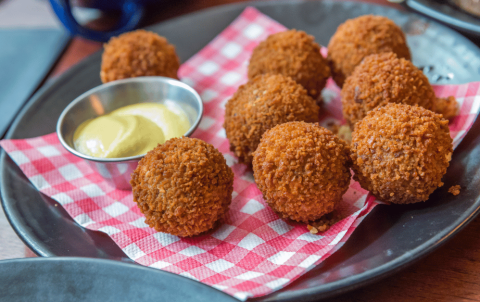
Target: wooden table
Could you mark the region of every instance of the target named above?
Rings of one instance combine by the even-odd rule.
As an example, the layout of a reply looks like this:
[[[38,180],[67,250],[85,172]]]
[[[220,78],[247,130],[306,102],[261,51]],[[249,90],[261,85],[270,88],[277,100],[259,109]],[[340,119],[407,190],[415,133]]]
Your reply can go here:
[[[379,282],[330,300],[335,302],[356,301],[480,301],[480,235],[480,218],[477,218],[456,236],[435,252],[404,270]],[[145,25],[151,24],[184,14],[205,8],[228,3],[241,2],[242,0],[172,0],[166,4],[162,4],[161,9],[152,9],[145,21]],[[54,68],[51,77],[57,76],[84,58],[101,49],[101,43],[93,42],[80,38],[74,38]],[[0,212],[0,259],[6,259],[28,257],[35,257],[34,253],[27,248],[16,235],[8,223],[2,210]],[[402,9],[399,5],[380,0],[363,0],[363,1],[383,4]]]

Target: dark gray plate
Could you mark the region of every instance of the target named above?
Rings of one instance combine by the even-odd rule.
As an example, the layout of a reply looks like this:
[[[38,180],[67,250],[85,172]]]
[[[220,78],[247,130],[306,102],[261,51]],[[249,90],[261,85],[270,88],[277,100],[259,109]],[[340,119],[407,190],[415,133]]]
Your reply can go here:
[[[461,9],[446,1],[430,0],[407,0],[403,3],[411,9],[435,19],[471,36],[480,37],[480,18],[476,17],[473,15],[469,14]]]
[[[62,258],[29,258],[0,261],[0,283],[2,287],[0,295],[0,301],[16,301],[61,302],[65,301],[74,302],[96,301],[111,302],[131,301],[154,302],[188,301],[203,302],[239,302],[235,298],[206,285],[184,277],[166,272],[137,265],[102,259],[78,258],[64,257]]]
[[[437,190],[426,203],[404,206],[378,206],[366,218],[344,246],[320,265],[286,288],[262,299],[266,301],[310,301],[340,293],[379,279],[398,270],[436,248],[455,233],[475,216],[480,206],[479,188],[480,184],[480,122],[478,121],[455,153],[450,167],[444,180],[445,186]],[[396,21],[408,34],[408,42],[412,51],[414,63],[418,66],[428,66],[427,74],[432,82],[447,83],[458,83],[480,80],[480,51],[476,46],[454,31],[416,15],[404,13],[384,7],[345,2],[253,2],[261,11],[291,28],[304,29],[325,46],[338,25],[347,19],[365,14],[385,15]],[[85,229],[76,224],[60,206],[55,207],[55,201],[41,194],[34,188],[15,164],[3,153],[1,159],[1,195],[4,209],[13,227],[28,246],[41,256],[78,256],[126,260],[124,254],[106,234]],[[54,132],[57,119],[64,107],[81,93],[100,84],[99,73],[101,53],[97,53],[82,62],[36,94],[16,120],[8,134],[7,138],[27,138]],[[220,7],[189,15],[154,26],[150,28],[169,39],[176,47],[183,62],[204,46],[241,13],[245,4]],[[462,186],[462,194],[456,197],[446,192],[449,187],[458,184]]]

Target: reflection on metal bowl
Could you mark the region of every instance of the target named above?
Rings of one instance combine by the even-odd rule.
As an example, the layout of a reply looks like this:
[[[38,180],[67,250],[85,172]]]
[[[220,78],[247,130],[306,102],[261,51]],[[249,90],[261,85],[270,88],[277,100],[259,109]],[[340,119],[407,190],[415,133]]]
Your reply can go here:
[[[69,152],[87,161],[91,168],[97,172],[110,184],[116,188],[130,190],[130,175],[136,167],[138,162],[145,154],[134,156],[118,158],[100,158],[86,155],[77,151],[74,147],[74,133],[78,126],[86,120],[110,113],[116,109],[129,105],[148,102],[154,102],[164,104],[174,104],[182,109],[187,116],[191,126],[184,135],[188,136],[192,134],[200,122],[203,112],[203,103],[197,92],[189,86],[174,79],[162,77],[140,77],[116,81],[96,87],[79,96],[66,107],[58,119],[57,128],[57,134],[61,143]]]

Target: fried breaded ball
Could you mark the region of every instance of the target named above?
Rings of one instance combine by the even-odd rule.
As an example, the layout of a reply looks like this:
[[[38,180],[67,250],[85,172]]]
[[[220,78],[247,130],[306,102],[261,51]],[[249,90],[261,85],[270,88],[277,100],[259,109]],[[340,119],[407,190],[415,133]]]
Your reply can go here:
[[[145,222],[151,227],[159,231],[182,237],[187,237],[196,235],[212,229],[217,222],[223,218],[229,207],[232,197],[234,175],[231,168],[227,166],[225,159],[221,153],[211,145],[198,139],[184,137],[171,139],[146,154],[132,175],[131,183],[133,191],[133,198],[139,208],[146,218]]]
[[[290,122],[279,125],[265,132],[259,145],[254,154],[253,165],[254,177],[257,185],[263,194],[264,199],[269,205],[280,217],[302,222],[315,221],[324,215],[333,211],[336,204],[342,200],[342,196],[348,189],[351,176],[349,167],[350,162],[348,145],[331,132],[315,123],[295,122]]]
[[[127,78],[143,76],[163,76],[178,79],[177,73],[180,63],[174,47],[164,38],[155,33],[143,30],[137,30],[132,32],[128,32],[112,38],[104,46],[104,51],[102,55],[102,59],[100,76],[103,83]]]
[[[267,73],[274,74],[280,74],[290,77],[305,88],[310,96],[317,100],[322,90],[325,86],[327,80],[330,76],[330,69],[326,61],[320,53],[320,46],[314,41],[314,37],[303,32],[292,29],[287,31],[270,35],[267,39],[259,44],[253,51],[248,68],[248,77],[251,79],[258,75]]]
[[[454,96],[448,96],[450,97],[442,98],[436,98],[434,103],[434,107],[433,111],[439,114],[442,114],[444,118],[451,120],[452,119],[458,114],[459,108],[458,102]]]
[[[232,98],[227,102],[226,106],[224,127],[226,131],[226,135],[229,140],[231,151],[238,157],[240,161],[250,165],[253,158],[253,153],[256,149],[264,132],[279,124],[291,121],[299,121],[314,122],[318,121],[319,108],[303,87],[290,78],[279,75],[270,75],[260,75],[250,80],[247,84],[240,86]]]
[[[409,49],[407,45],[405,36],[401,29],[391,20],[383,16],[364,15],[347,21],[339,26],[337,30],[330,40],[328,47],[328,54],[327,59],[331,69],[333,79],[339,87],[342,87],[346,78],[353,72],[355,67],[367,56],[373,54],[387,52],[394,52],[401,58],[409,60],[411,58]]]
[[[345,118],[351,126],[366,116],[369,111],[379,106],[385,105],[388,103],[400,103],[412,105],[416,104],[429,110],[433,110],[436,97],[434,91],[425,75],[409,61],[402,58],[398,58],[396,54],[390,52],[388,53],[374,54],[365,58],[362,63],[357,66],[351,76],[347,78],[341,92],[342,100],[342,110]]]
[[[400,204],[406,204],[426,201],[435,189],[443,185],[441,180],[449,165],[453,149],[447,120],[440,115],[418,106],[390,103],[385,106],[377,108],[369,112],[365,118],[356,124],[352,137],[351,156],[353,163],[354,177],[364,189],[368,190],[379,199],[385,202]]]

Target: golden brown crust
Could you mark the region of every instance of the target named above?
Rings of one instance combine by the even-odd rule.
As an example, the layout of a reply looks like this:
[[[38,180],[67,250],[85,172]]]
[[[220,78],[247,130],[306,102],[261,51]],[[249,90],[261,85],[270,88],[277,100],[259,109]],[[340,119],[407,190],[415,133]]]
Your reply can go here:
[[[398,58],[396,54],[390,52],[388,53],[374,54],[367,57],[355,69],[351,76],[347,78],[341,92],[342,100],[342,110],[345,118],[351,126],[366,116],[367,112],[379,106],[385,105],[388,103],[399,103],[412,105],[416,104],[429,110],[433,110],[436,97],[434,91],[425,75],[409,61],[402,58]]]
[[[264,132],[279,124],[291,121],[299,121],[314,122],[318,121],[319,108],[314,101],[307,93],[305,89],[290,78],[279,75],[270,75],[260,75],[250,80],[247,84],[240,86],[232,98],[227,102],[226,106],[224,127],[226,131],[227,138],[229,139],[231,151],[243,162],[250,165],[253,158],[253,153],[256,149]]]
[[[311,222],[307,225],[307,229],[313,234],[317,234],[319,232],[324,232],[328,230],[328,229],[339,221],[343,219],[344,218],[335,211],[332,212],[327,214],[323,216],[319,219],[315,221]]]
[[[434,109],[433,111],[439,114],[442,114],[444,118],[451,120],[453,118],[458,114],[458,102],[457,102],[455,97],[454,96],[450,96],[446,98],[436,98],[434,105]]]
[[[310,96],[317,100],[322,90],[325,86],[327,80],[330,76],[330,69],[326,61],[320,53],[320,46],[315,42],[313,37],[302,31],[297,31],[293,29],[291,30],[271,35],[264,41],[259,44],[253,51],[248,68],[248,77],[251,79],[258,75],[267,73],[274,74],[280,74],[290,77],[306,89]]]
[[[338,137],[343,140],[348,144],[352,143],[351,142],[352,130],[349,125],[340,125],[334,122],[329,122],[325,127]]]
[[[221,153],[211,145],[198,139],[183,137],[171,139],[149,152],[139,163],[132,176],[131,182],[134,201],[146,218],[145,222],[151,227],[160,232],[164,232],[183,237],[193,236],[204,232],[214,227],[215,223],[223,218],[230,205],[232,196],[234,175]]]
[[[143,30],[138,30],[122,34],[117,37],[111,38],[109,42],[104,45],[104,51],[102,55],[102,60],[100,76],[103,83],[121,79],[143,76],[163,76],[178,79],[177,72],[180,65],[179,59],[175,51],[175,47],[169,43],[165,38],[160,36],[155,33]]]
[[[368,113],[366,117],[355,125],[351,147],[351,156],[353,163],[354,177],[364,189],[368,190],[379,199],[385,202],[404,204],[426,201],[431,193],[438,187],[443,185],[441,180],[447,169],[453,150],[448,124],[448,120],[442,118],[442,116],[418,106],[390,103],[385,106],[376,108]]]
[[[342,196],[348,189],[351,176],[349,167],[350,163],[348,145],[328,130],[316,124],[301,122],[290,122],[276,126],[265,133],[254,155],[253,164],[254,177],[258,187],[263,194],[265,200],[281,217],[303,222],[314,221],[326,214],[332,212],[336,204],[342,200]]]
[[[397,53],[398,57],[410,60],[410,52],[406,42],[405,36],[401,29],[392,20],[381,16],[367,15],[348,20],[339,26],[329,42],[327,60],[330,66],[333,78],[339,87],[342,87],[346,78],[353,72],[355,67],[367,56],[373,54],[387,52],[392,52]]]

